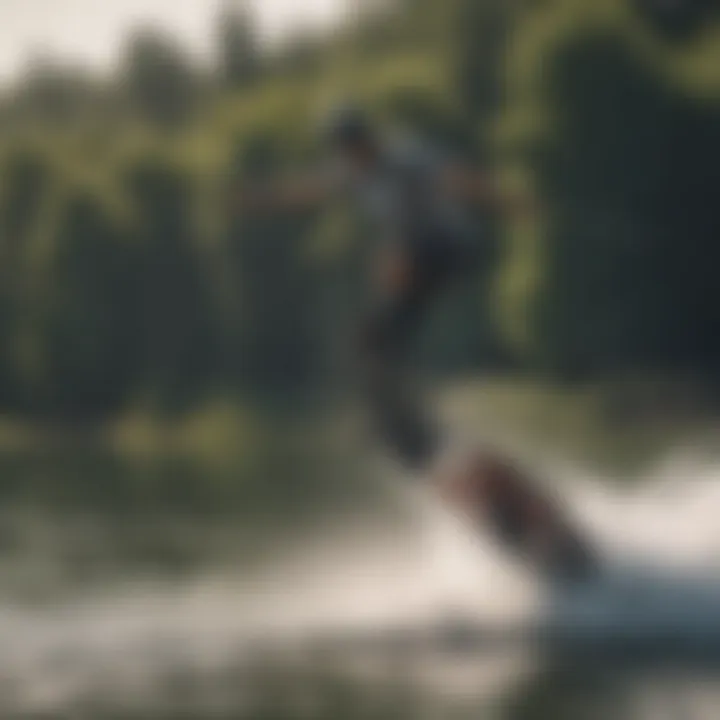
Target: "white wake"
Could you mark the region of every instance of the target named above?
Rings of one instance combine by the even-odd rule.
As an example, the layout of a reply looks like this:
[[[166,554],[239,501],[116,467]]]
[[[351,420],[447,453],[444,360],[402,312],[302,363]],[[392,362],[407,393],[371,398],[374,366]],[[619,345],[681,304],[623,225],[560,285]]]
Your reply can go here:
[[[424,632],[454,619],[484,627],[552,627],[575,637],[633,640],[671,635],[720,644],[720,467],[677,456],[631,487],[614,484],[567,469],[554,468],[569,508],[607,558],[609,571],[605,582],[571,591],[555,591],[542,585],[531,572],[461,526],[419,490],[403,497],[408,504],[407,523],[366,535],[322,537],[289,553],[264,575],[228,577],[227,572],[179,585],[135,584],[107,595],[34,610],[7,606],[0,608],[0,673],[5,701],[36,710],[59,707],[93,688],[111,685],[118,692],[140,694],[160,674],[181,663],[209,672],[236,661],[259,642],[348,633]]]

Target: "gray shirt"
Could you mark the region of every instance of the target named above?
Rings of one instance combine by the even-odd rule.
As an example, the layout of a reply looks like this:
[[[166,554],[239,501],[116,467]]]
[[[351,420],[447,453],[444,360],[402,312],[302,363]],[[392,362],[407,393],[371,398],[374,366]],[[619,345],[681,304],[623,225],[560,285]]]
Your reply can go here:
[[[422,242],[427,239],[453,241],[469,232],[469,222],[459,205],[447,192],[442,179],[447,160],[428,146],[406,138],[394,138],[384,144],[378,165],[367,172],[354,174],[346,169],[336,176],[338,187],[349,191],[380,236],[386,241]]]

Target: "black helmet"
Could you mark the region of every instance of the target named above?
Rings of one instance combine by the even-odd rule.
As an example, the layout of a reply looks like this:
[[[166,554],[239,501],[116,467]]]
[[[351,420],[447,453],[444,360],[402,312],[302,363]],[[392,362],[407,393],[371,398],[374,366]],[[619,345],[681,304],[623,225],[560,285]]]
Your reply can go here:
[[[322,134],[324,141],[335,146],[344,146],[370,142],[374,136],[374,128],[371,120],[362,110],[354,106],[344,105],[335,108],[328,114],[323,125]]]

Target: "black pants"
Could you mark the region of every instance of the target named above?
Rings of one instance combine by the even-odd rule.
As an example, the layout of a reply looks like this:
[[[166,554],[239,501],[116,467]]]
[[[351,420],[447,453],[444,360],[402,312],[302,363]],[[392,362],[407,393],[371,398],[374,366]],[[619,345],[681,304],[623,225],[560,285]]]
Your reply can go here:
[[[407,266],[409,280],[395,291],[385,292],[368,313],[362,331],[363,374],[368,405],[375,432],[394,455],[410,469],[419,470],[425,469],[435,456],[441,441],[440,433],[421,398],[419,389],[414,386],[409,360],[410,350],[428,311],[441,295],[457,280],[469,274],[475,264],[475,254],[470,243],[440,236],[418,237],[397,249]]]

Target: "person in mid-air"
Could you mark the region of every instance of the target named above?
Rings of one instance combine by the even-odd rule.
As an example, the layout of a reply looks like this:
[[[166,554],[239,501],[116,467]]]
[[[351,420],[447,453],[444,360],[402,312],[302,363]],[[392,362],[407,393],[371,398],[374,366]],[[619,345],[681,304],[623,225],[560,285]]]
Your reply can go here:
[[[459,279],[468,275],[476,264],[477,233],[465,209],[471,204],[488,213],[524,213],[530,203],[502,192],[487,172],[443,157],[426,144],[406,137],[385,135],[361,109],[347,106],[333,110],[322,130],[333,160],[330,169],[275,183],[271,187],[243,193],[240,204],[251,209],[276,209],[314,206],[348,193],[372,222],[376,249],[372,287],[372,301],[359,333],[358,350],[368,405],[376,431],[393,454],[411,471],[434,474],[446,440],[427,413],[409,379],[408,350],[429,308]],[[504,539],[531,543],[564,531],[558,515],[503,462],[482,452],[437,479],[447,498],[476,518],[476,509],[490,501],[493,518]]]
[[[468,275],[476,261],[476,232],[464,208],[471,202],[489,212],[511,209],[511,204],[484,172],[447,160],[428,145],[408,136],[383,134],[362,110],[345,105],[333,111],[323,125],[322,134],[333,162],[322,171],[281,181],[266,189],[246,194],[245,205],[277,209],[316,205],[348,193],[371,221],[376,248],[372,288],[373,299],[359,333],[358,346],[366,394],[376,429],[399,460],[414,470],[426,469],[439,449],[440,435],[421,407],[408,377],[408,350],[429,307],[458,278]]]

